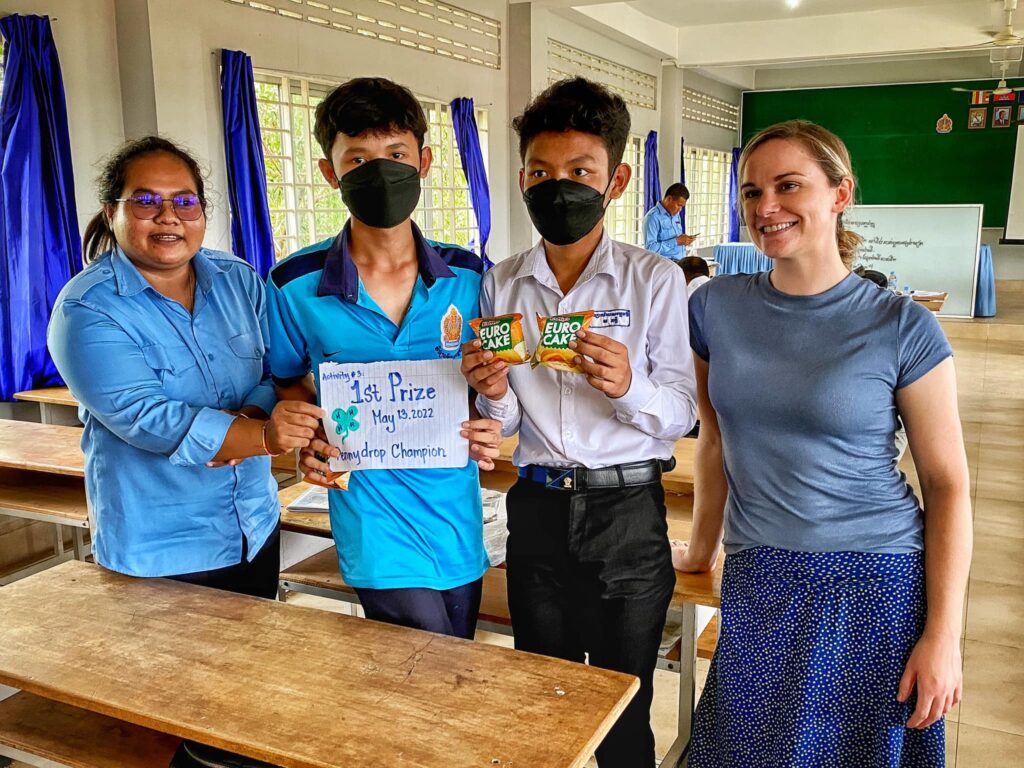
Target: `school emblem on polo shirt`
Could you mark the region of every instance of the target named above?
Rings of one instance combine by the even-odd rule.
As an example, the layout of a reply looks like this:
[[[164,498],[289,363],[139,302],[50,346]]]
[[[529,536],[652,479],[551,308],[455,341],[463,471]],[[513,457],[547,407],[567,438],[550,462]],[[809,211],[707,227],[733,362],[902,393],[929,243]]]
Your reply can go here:
[[[451,352],[459,350],[461,346],[462,333],[463,327],[463,318],[456,306],[452,303],[442,318],[440,327],[441,333],[441,348],[446,351]]]

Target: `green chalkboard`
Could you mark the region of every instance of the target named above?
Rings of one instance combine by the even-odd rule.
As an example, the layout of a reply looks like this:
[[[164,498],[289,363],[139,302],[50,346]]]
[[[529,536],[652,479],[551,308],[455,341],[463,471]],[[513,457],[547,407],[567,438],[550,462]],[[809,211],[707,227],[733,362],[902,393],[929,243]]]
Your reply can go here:
[[[859,200],[866,204],[898,204],[983,203],[985,227],[1003,228],[1006,223],[1015,149],[1018,108],[1024,101],[986,105],[986,128],[968,130],[971,94],[950,90],[954,86],[977,90],[994,87],[995,79],[981,81],[895,85],[777,91],[750,91],[743,94],[742,131],[744,143],[759,130],[781,120],[800,118],[817,122],[841,136],[849,148],[859,184]],[[1011,106],[1011,125],[1007,128],[992,128],[993,109],[997,106]],[[935,126],[944,113],[954,120],[952,132],[940,135]],[[1024,78],[1010,81],[1011,86],[1024,86]]]

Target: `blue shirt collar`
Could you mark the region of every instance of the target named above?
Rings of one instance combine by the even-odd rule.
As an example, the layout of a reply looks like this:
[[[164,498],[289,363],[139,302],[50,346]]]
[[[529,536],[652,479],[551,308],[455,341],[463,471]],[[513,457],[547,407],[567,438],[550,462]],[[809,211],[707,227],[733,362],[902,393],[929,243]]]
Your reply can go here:
[[[348,221],[328,249],[321,278],[317,290],[317,296],[337,296],[350,303],[354,304],[358,302],[359,294],[359,281],[358,270],[351,257],[351,223]],[[451,278],[455,275],[436,250],[424,237],[415,223],[410,222],[418,259],[419,273],[428,289],[440,278]]]
[[[116,246],[110,254],[110,266],[114,275],[118,294],[122,296],[132,296],[152,287],[120,247]],[[192,263],[196,276],[196,284],[204,293],[208,293],[212,285],[213,277],[227,270],[227,264],[221,265],[209,258],[206,254],[204,248],[200,248],[192,259]]]

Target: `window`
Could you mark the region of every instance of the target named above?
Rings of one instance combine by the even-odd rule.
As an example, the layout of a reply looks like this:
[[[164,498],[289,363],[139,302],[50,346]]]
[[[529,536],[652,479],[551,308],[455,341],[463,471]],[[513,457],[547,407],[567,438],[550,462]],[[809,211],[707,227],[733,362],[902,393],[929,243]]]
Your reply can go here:
[[[690,196],[686,209],[686,229],[689,234],[699,234],[697,247],[711,246],[729,241],[729,182],[732,160],[732,153],[696,147],[687,147],[684,158],[686,181]]]
[[[643,230],[644,204],[644,183],[643,178],[644,142],[643,137],[632,135],[628,138],[622,162],[631,165],[632,173],[630,181],[621,197],[611,202],[606,213],[606,226],[612,239],[642,247],[644,240]]]
[[[316,107],[337,84],[254,70],[257,103],[266,168],[269,206],[277,259],[282,258],[299,249],[336,235],[349,217],[339,193],[325,181],[317,165],[322,153],[313,134]],[[428,238],[473,249],[478,247],[479,233],[457,147],[449,104],[421,100],[429,124],[426,142],[432,149],[434,158],[430,173],[424,181],[421,199],[413,218]],[[487,111],[478,109],[476,115],[483,158],[487,158]]]

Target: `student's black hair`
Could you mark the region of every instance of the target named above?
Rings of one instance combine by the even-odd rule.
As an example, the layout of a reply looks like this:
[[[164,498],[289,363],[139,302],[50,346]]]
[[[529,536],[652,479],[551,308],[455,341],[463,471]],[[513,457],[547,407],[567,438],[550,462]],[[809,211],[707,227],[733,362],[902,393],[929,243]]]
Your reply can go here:
[[[193,177],[197,195],[205,212],[207,206],[204,175],[199,163],[188,151],[171,141],[155,135],[127,141],[105,158],[100,167],[100,173],[96,180],[98,198],[102,208],[87,224],[83,237],[83,262],[88,263],[114,246],[116,241],[106,213],[106,206],[116,205],[116,200],[121,197],[125,186],[128,167],[131,162],[146,155],[163,152],[174,156],[183,162]]]
[[[884,289],[888,287],[888,278],[881,272],[874,270],[860,268],[859,276],[870,281],[875,283]]]
[[[580,77],[555,82],[533,100],[520,115],[513,120],[513,126],[519,137],[519,149],[521,161],[525,162],[526,150],[532,140],[541,133],[576,131],[597,136],[604,142],[609,159],[609,173],[621,163],[630,129],[630,116],[624,100],[601,85]]]
[[[693,278],[699,276],[706,276],[710,277],[710,270],[706,260],[698,256],[688,256],[680,259],[679,263],[688,281]]]
[[[689,199],[690,195],[688,188],[683,183],[672,183],[666,190],[664,197],[674,199]]]
[[[427,129],[426,119],[422,106],[408,89],[387,79],[373,78],[357,78],[346,82],[334,89],[316,108],[314,133],[325,158],[331,160],[331,149],[338,132],[353,138],[367,132],[373,135],[409,131],[416,137],[418,148],[422,149]]]

